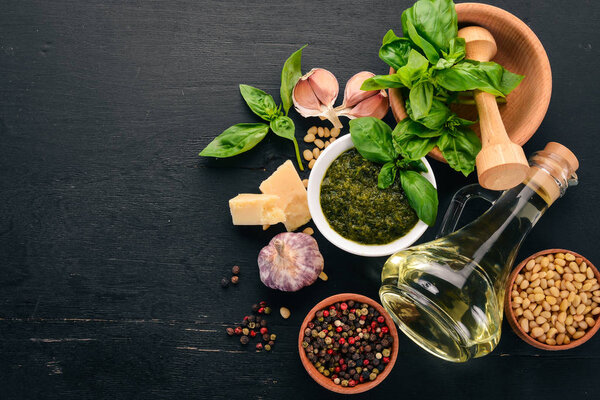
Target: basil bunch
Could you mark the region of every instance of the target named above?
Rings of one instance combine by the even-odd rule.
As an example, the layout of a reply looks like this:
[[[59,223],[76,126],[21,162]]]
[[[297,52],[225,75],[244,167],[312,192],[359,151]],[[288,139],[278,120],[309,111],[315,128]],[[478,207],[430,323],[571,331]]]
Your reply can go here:
[[[431,226],[435,223],[438,205],[437,191],[433,186],[421,173],[428,170],[419,157],[413,158],[402,156],[401,148],[397,146],[397,138],[403,136],[399,131],[400,123],[393,131],[385,122],[373,117],[362,117],[350,121],[350,134],[355,147],[364,158],[375,163],[383,164],[378,177],[378,188],[385,189],[394,183],[395,179],[399,175],[401,184],[410,205],[415,211],[420,220]]]
[[[381,59],[397,71],[393,74],[376,76],[364,81],[361,90],[371,90],[391,88],[401,88],[408,117],[397,126],[399,134],[394,143],[400,154],[407,158],[418,160],[437,145],[451,167],[466,176],[474,170],[476,156],[482,147],[479,139],[469,126],[476,122],[459,118],[450,110],[449,105],[460,101],[459,96],[463,91],[480,90],[503,97],[510,93],[524,77],[508,71],[495,62],[481,62],[465,59],[465,39],[457,37],[458,28],[456,11],[452,0],[420,0],[403,12],[401,20],[404,37],[399,37],[390,29],[384,37],[378,54]]]
[[[258,116],[269,123],[242,123],[231,126],[213,140],[199,155],[222,158],[234,156],[249,150],[258,144],[266,135],[270,129],[278,136],[291,140],[294,145],[297,160],[300,170],[304,170],[300,155],[298,144],[295,137],[295,126],[293,122],[287,115],[292,103],[292,92],[295,85],[301,76],[301,55],[305,45],[290,56],[284,64],[281,75],[280,96],[283,104],[277,106],[272,96],[259,89],[243,84],[239,85],[241,94],[249,108]]]

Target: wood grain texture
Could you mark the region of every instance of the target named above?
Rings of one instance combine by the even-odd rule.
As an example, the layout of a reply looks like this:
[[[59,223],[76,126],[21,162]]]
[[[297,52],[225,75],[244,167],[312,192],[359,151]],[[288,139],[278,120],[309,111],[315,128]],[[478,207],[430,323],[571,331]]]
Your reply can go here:
[[[307,311],[321,299],[339,292],[356,292],[376,299],[378,269],[385,260],[357,258],[334,248],[316,233],[329,277],[296,294],[276,293],[260,284],[255,260],[258,252],[280,228],[232,227],[226,201],[240,192],[256,192],[260,182],[294,152],[290,142],[271,135],[252,152],[227,160],[200,159],[196,154],[216,135],[234,123],[258,121],[244,105],[236,85],[246,82],[278,96],[280,68],[288,55],[307,42],[302,68],[323,67],[331,70],[342,84],[359,70],[385,73],[387,68],[376,56],[382,36],[390,28],[400,28],[400,13],[412,3],[407,1],[362,2],[155,0],[146,1],[4,0],[0,12],[0,350],[0,383],[3,399],[160,398],[331,398],[302,369],[296,347],[298,328]],[[573,188],[549,210],[524,243],[519,259],[544,248],[563,247],[599,261],[597,214],[599,160],[596,156],[600,83],[597,77],[599,5],[594,2],[526,1],[506,0],[493,3],[519,16],[535,31],[547,50],[553,70],[554,90],[550,109],[538,133],[524,146],[527,155],[552,140],[569,146],[580,160],[580,186]],[[506,324],[500,346],[490,355],[463,365],[450,365],[427,354],[402,336],[398,362],[384,383],[357,399],[390,395],[412,398],[563,398],[574,394],[591,399],[600,387],[592,372],[600,369],[600,339],[566,352],[542,352],[523,343]],[[264,299],[292,310],[288,321],[273,315],[271,324],[279,339],[272,354],[246,351],[223,331],[240,320],[254,302]],[[472,181],[434,161],[442,212],[456,188]],[[239,286],[223,290],[218,284],[234,263],[243,267]],[[299,137],[316,120],[304,120],[292,111]],[[548,385],[548,371],[560,371],[566,385]],[[421,240],[433,239],[432,229]]]

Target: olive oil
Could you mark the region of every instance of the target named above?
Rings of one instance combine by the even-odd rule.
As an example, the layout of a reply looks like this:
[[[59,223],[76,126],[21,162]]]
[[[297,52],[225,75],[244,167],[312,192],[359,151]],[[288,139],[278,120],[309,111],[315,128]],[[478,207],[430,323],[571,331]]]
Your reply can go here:
[[[532,166],[527,180],[512,189],[505,191],[481,217],[457,231],[439,239],[398,252],[388,259],[382,270],[382,285],[379,292],[383,305],[391,314],[402,331],[423,348],[438,357],[455,362],[462,362],[491,353],[500,340],[506,282],[519,248],[524,238],[553,201],[564,192],[569,183],[576,183],[575,167],[571,167],[555,154],[543,151],[535,154],[530,161]],[[455,203],[464,204],[455,197]]]

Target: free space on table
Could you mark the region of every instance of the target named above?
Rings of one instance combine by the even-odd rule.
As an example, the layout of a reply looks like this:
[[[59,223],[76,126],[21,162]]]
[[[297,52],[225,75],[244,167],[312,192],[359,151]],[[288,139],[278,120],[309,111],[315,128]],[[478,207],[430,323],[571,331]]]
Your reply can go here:
[[[273,135],[245,155],[219,161],[198,158],[197,153],[215,136],[233,123],[259,121],[244,105],[237,87],[240,82],[253,85],[278,96],[280,67],[289,54],[307,42],[302,68],[322,67],[331,70],[342,84],[361,69],[383,74],[388,68],[376,57],[381,38],[389,28],[400,29],[400,13],[413,1],[345,2],[290,1],[122,0],[81,1],[4,0],[0,6],[0,399],[167,398],[234,398],[315,399],[335,397],[312,381],[301,366],[295,345],[299,326],[307,311],[322,298],[340,292],[357,292],[376,299],[378,272],[385,258],[367,259],[343,253],[315,234],[326,260],[327,282],[320,281],[296,294],[276,293],[261,285],[256,266],[256,254],[281,227],[264,232],[258,227],[232,227],[226,201],[239,192],[256,192],[259,183],[294,152],[290,143]],[[561,247],[574,250],[600,264],[598,217],[599,52],[600,3],[589,1],[503,1],[492,2],[520,17],[536,32],[548,52],[553,72],[554,92],[548,113],[538,133],[524,147],[528,155],[552,140],[570,146],[581,162],[579,186],[573,188],[548,211],[522,245],[518,260],[540,249]],[[456,366],[432,357],[401,335],[399,358],[390,376],[377,388],[356,398],[389,398],[410,399],[597,398],[600,387],[600,336],[569,352],[543,352],[520,341],[505,322],[500,345],[489,356]],[[239,322],[259,299],[290,307],[293,315],[287,321],[273,314],[270,325],[279,338],[272,353],[255,353],[224,334],[225,327]],[[467,178],[432,160],[439,187],[440,213],[444,213],[453,192],[476,178]],[[242,266],[240,285],[223,290],[218,283],[234,264]],[[306,120],[291,112],[299,135],[319,120]],[[473,218],[486,207],[476,203],[464,219]],[[436,229],[430,229],[421,240],[431,240]]]

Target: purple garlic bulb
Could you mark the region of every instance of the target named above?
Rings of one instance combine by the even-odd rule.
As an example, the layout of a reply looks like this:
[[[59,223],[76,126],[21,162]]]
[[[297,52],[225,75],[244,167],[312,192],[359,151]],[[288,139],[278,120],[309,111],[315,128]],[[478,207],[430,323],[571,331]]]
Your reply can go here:
[[[258,263],[261,281],[268,287],[284,291],[296,291],[315,282],[324,267],[324,260],[319,250],[317,242],[312,236],[302,233],[285,232],[277,235],[259,252]]]

